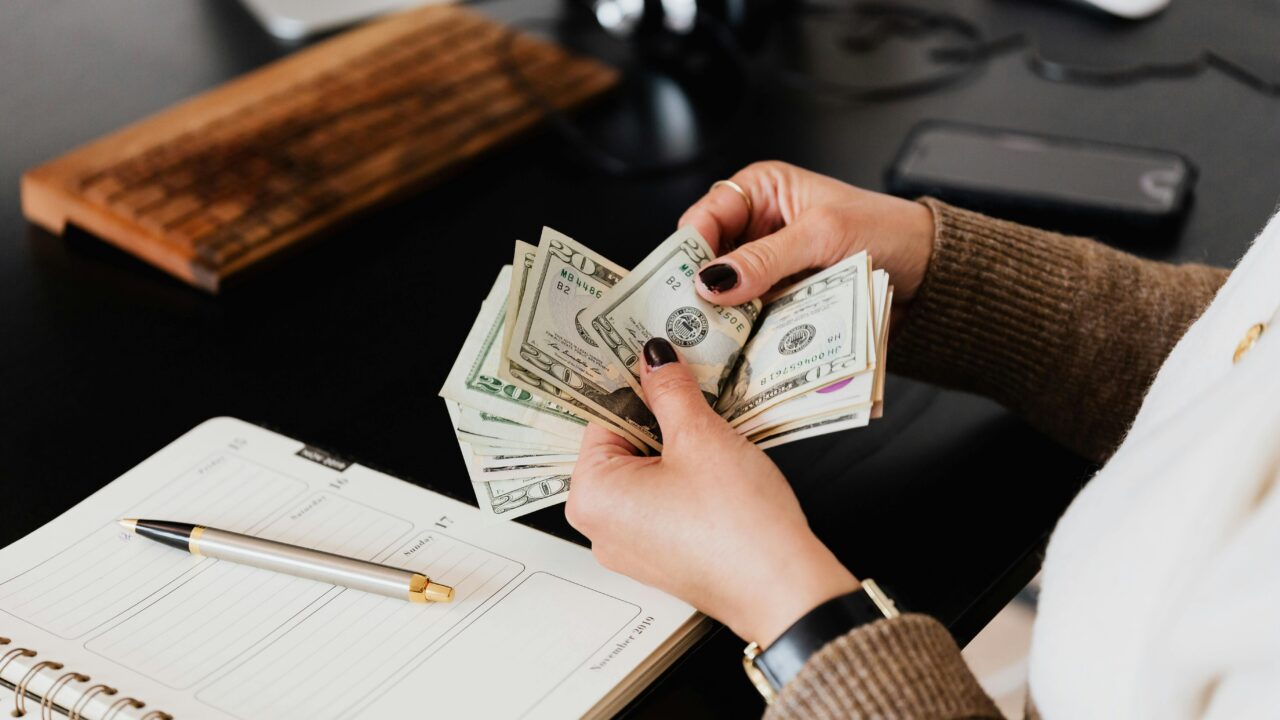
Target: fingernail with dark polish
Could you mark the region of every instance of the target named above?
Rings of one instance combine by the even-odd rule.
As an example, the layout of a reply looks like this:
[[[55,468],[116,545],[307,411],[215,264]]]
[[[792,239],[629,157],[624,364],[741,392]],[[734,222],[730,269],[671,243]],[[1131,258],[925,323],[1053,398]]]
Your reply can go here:
[[[650,370],[656,369],[666,364],[678,361],[678,357],[672,345],[665,338],[655,337],[646,342],[643,348],[645,360]]]
[[[715,263],[705,267],[698,273],[699,280],[711,291],[717,293],[728,291],[736,286],[740,279],[734,268],[727,264],[721,263]]]

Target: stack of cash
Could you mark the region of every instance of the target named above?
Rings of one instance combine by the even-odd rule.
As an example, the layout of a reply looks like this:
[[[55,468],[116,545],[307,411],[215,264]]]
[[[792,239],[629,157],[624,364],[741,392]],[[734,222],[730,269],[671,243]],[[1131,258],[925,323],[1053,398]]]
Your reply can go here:
[[[694,283],[698,269],[713,261],[714,253],[699,234],[689,226],[676,232],[630,272],[563,234],[545,228],[538,247],[517,240],[513,264],[501,270],[440,393],[445,400],[481,509],[496,518],[510,519],[566,500],[582,434],[587,422],[604,425],[647,454],[662,450],[662,430],[643,400],[640,375],[642,345],[656,335],[669,339],[697,379],[706,400],[729,424],[762,448],[866,425],[881,413],[891,287],[886,272],[872,269],[867,253],[860,253],[760,300],[733,307],[718,306],[697,296]]]

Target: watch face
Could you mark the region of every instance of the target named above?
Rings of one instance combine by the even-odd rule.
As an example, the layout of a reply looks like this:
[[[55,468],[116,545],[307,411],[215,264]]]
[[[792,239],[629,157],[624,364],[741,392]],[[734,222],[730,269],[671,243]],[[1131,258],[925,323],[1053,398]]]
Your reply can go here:
[[[897,618],[901,613],[895,601],[873,580],[869,578],[861,582],[861,589],[875,605],[885,619]]]
[[[780,686],[775,686],[770,679],[756,663],[761,653],[758,644],[753,641],[748,644],[744,651],[742,663],[746,674],[753,685],[762,696],[767,704],[771,704],[776,698]]]
[[[749,676],[756,682],[752,674],[753,669],[765,678],[774,694],[799,673],[809,658],[830,642],[860,626],[900,615],[894,602],[873,580],[863,580],[859,590],[830,600],[818,606],[798,620],[762,652],[754,642],[748,646],[744,661]]]

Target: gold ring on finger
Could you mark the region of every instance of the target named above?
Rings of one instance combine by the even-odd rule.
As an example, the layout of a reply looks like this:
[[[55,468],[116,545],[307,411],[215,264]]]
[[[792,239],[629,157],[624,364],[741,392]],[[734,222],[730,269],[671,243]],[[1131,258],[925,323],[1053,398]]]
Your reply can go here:
[[[751,221],[753,214],[753,204],[751,198],[742,187],[732,180],[725,179],[716,181],[712,184],[710,189],[713,190],[719,187],[726,187],[737,193],[743,200],[746,206],[748,215],[746,225],[750,226]]]

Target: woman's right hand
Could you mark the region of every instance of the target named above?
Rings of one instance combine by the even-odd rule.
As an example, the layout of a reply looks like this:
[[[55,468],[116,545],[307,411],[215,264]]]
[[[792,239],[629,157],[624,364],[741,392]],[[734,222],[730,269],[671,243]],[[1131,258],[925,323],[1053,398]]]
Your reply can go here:
[[[934,230],[932,211],[918,203],[858,188],[846,183],[781,162],[771,161],[751,164],[730,178],[751,197],[751,213],[742,197],[724,185],[711,190],[683,214],[678,225],[693,225],[721,256],[699,273],[698,292],[703,298],[720,305],[736,305],[761,296],[790,277],[829,266],[864,249],[869,252],[876,267],[885,268],[895,288],[895,315],[912,300],[922,281],[932,253]]]

